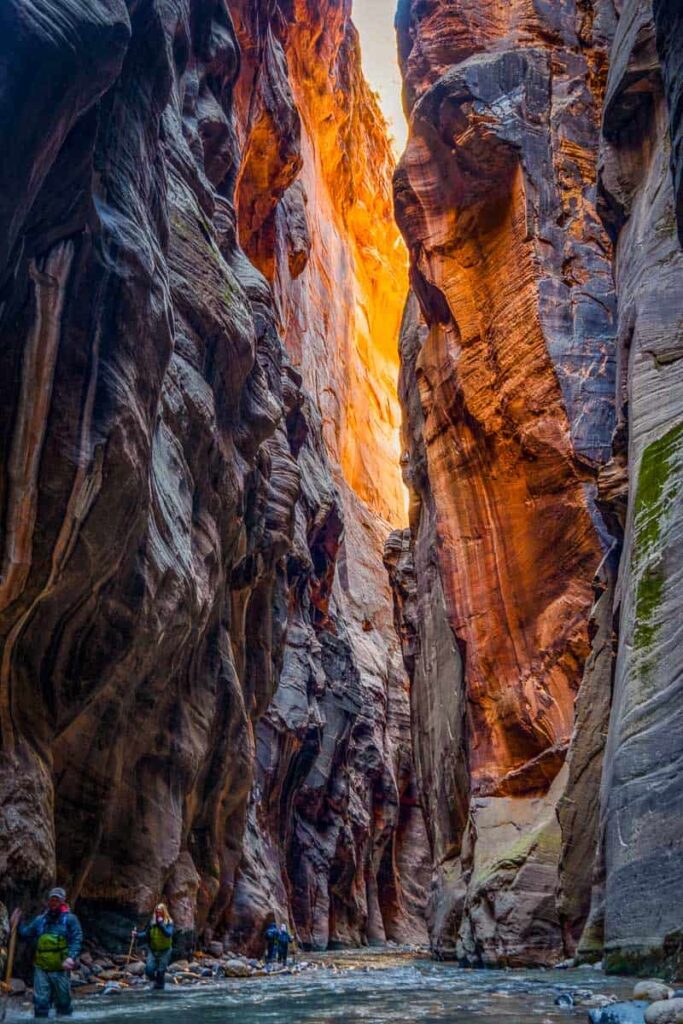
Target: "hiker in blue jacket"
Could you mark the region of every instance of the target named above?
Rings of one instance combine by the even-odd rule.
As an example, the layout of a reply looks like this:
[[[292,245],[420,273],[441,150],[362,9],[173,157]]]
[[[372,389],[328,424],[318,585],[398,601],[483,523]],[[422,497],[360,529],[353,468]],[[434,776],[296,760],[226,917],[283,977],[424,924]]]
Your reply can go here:
[[[278,932],[277,944],[278,946],[278,963],[286,967],[289,947],[289,944],[293,941],[293,937],[289,933],[286,924],[283,923]]]
[[[33,984],[34,1014],[36,1018],[48,1018],[50,1005],[54,1004],[58,1016],[72,1016],[70,973],[76,966],[82,947],[82,930],[78,919],[70,910],[66,900],[66,891],[58,886],[50,891],[46,910],[26,925],[20,925],[21,911],[15,910],[11,919],[12,926],[18,926],[18,934],[23,939],[33,942],[35,947]]]
[[[267,967],[268,967],[274,963],[276,955],[276,948],[278,940],[279,930],[274,920],[272,921],[267,929],[265,933],[266,943],[266,955],[265,960]]]

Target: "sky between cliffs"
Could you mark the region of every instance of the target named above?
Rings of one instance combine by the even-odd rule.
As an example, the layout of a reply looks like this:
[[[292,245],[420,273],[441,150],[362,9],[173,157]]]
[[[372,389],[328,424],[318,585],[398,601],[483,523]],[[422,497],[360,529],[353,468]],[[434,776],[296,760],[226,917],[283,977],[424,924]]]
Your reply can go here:
[[[370,85],[379,95],[382,108],[394,138],[394,146],[397,157],[401,155],[405,145],[407,129],[401,102],[402,83],[397,61],[394,17],[397,0],[353,0],[352,17],[360,35],[364,75]]]

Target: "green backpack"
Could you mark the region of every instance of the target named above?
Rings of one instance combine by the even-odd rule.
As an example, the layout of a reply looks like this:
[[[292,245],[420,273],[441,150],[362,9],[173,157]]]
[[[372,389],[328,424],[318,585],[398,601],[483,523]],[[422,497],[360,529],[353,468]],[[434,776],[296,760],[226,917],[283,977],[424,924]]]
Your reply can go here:
[[[67,938],[63,935],[45,932],[38,939],[34,961],[35,966],[47,972],[63,971],[62,965],[68,954]]]
[[[150,926],[149,935],[150,947],[153,953],[158,953],[166,951],[172,947],[172,937],[167,935],[158,925],[155,924]]]

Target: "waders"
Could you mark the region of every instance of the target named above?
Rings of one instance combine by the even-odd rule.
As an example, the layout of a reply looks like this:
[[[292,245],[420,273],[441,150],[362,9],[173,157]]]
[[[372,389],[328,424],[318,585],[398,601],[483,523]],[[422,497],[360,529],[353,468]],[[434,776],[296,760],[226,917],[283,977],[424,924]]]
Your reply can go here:
[[[0,1007],[0,1022],[5,1020],[9,998],[11,991],[11,981],[17,941],[17,926],[16,924],[11,928],[9,941],[4,982],[2,984],[3,993],[2,1000]]]

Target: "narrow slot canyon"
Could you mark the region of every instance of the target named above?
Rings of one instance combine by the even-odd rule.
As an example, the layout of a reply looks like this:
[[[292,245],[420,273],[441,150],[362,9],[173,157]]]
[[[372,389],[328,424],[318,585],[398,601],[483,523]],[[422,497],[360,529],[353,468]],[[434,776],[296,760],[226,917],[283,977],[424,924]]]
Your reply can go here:
[[[683,11],[674,0],[158,0],[6,0],[0,12],[0,669],[0,970],[8,961],[9,911],[39,912],[51,887],[62,886],[83,927],[89,959],[111,958],[114,985],[134,985],[121,966],[134,930],[162,902],[173,920],[173,960],[204,956],[257,968],[269,924],[281,922],[306,954],[371,950],[433,958],[423,977],[426,1020],[457,1019],[458,1003],[437,1012],[441,964],[498,970],[598,965],[608,973],[683,980],[682,873],[683,667],[679,651],[683,447]],[[511,1020],[488,1002],[462,1022]],[[392,993],[373,1021],[402,1020]],[[31,962],[25,949],[16,969],[28,981]]]

